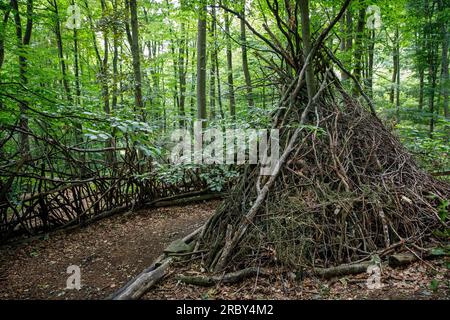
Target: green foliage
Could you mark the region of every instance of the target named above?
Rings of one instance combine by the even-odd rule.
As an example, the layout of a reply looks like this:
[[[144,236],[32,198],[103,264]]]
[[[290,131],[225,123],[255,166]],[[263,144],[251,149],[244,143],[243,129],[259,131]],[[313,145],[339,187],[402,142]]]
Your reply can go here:
[[[196,106],[197,20],[201,1],[141,1],[138,5],[140,55],[144,110],[136,110],[133,62],[129,46],[130,17],[124,1],[96,1],[76,1],[81,10],[81,28],[75,32],[66,27],[70,0],[50,1],[34,0],[33,31],[30,46],[20,46],[17,41],[14,12],[10,12],[8,21],[0,24],[0,40],[4,47],[5,59],[0,68],[0,134],[2,165],[12,166],[21,159],[18,150],[19,135],[7,136],[22,120],[27,120],[27,127],[33,135],[30,146],[33,157],[46,158],[45,138],[71,148],[99,149],[112,146],[134,148],[143,160],[152,159],[159,163],[156,168],[158,178],[172,183],[182,183],[184,170],[197,171],[212,190],[221,191],[226,182],[237,174],[237,169],[226,166],[200,166],[174,167],[167,164],[169,135],[183,125],[190,129],[197,118]],[[434,172],[450,170],[450,122],[444,115],[443,89],[448,85],[443,78],[443,35],[441,26],[448,23],[450,10],[436,1],[406,0],[371,0],[367,1],[353,1],[347,13],[354,20],[348,27],[346,18],[336,26],[325,43],[340,57],[349,72],[355,73],[355,55],[362,52],[364,62],[362,85],[374,101],[386,123],[396,129],[401,140],[426,170]],[[210,6],[206,18],[209,32],[216,22],[216,34],[208,33],[207,90],[213,85],[215,94],[208,94],[208,119],[211,126],[245,129],[270,128],[280,97],[279,78],[294,78],[291,70],[280,75],[273,67],[267,68],[267,61],[273,61],[284,70],[283,62],[260,38],[247,30],[248,56],[255,107],[249,107],[243,66],[240,20],[230,13],[230,34],[225,34],[225,11],[217,8],[215,21]],[[267,1],[221,1],[222,4],[239,13],[246,5],[248,21],[259,34],[269,39],[284,37]],[[328,0],[310,2],[312,30],[320,30],[340,8],[342,1]],[[372,34],[366,27],[361,33],[357,31],[358,13],[370,4],[380,6],[382,26]],[[393,49],[397,43],[400,47],[401,83],[392,83],[393,63]],[[26,188],[26,180],[13,182],[9,200],[17,203]],[[231,117],[228,77],[233,74],[237,117]],[[58,171],[61,179],[65,177],[66,163],[56,156],[50,162]],[[373,44],[373,91],[369,86],[369,46]],[[19,1],[19,14],[24,29],[26,21],[26,1]],[[305,125],[305,129],[320,137],[325,131],[313,125]],[[399,106],[389,100],[392,88],[399,91]],[[231,47],[233,70],[228,70],[226,48]],[[442,220],[448,219],[448,202],[440,212]],[[352,47],[342,50],[341,43],[347,39],[351,40]],[[278,1],[280,12],[284,12],[289,2]],[[136,174],[136,178],[146,179],[155,173]],[[99,155],[85,155],[86,162],[92,158],[103,161]],[[26,68],[21,71],[19,57],[27,61]],[[217,49],[217,65],[213,63],[211,53]],[[349,90],[354,86],[350,80],[342,84]],[[356,39],[361,35],[362,47],[356,48]],[[2,3],[2,15],[9,6],[7,1]],[[214,83],[210,72],[217,67]],[[285,42],[278,45],[285,50],[289,45]],[[121,150],[114,154],[122,162]],[[181,96],[186,100],[181,111]],[[61,40],[57,36],[58,25],[61,32]],[[393,37],[398,28],[399,40]],[[422,105],[418,104],[422,91]],[[420,74],[424,77],[421,85]]]

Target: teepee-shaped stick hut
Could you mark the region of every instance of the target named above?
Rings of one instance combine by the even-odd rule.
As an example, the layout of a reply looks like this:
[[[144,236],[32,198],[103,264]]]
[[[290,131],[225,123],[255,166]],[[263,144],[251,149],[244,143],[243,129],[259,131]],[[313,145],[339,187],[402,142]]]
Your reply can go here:
[[[346,0],[338,14],[317,38],[311,39],[308,0],[299,0],[296,5],[300,11],[301,23],[294,19],[290,25],[282,20],[278,7],[268,5],[286,38],[282,41],[276,38],[267,25],[263,25],[271,39],[265,38],[237,12],[224,5],[223,9],[237,16],[282,59],[289,70],[279,70],[283,91],[277,114],[274,118],[274,128],[280,129],[280,145],[284,149],[271,177],[260,176],[260,167],[248,167],[237,185],[205,227],[196,247],[208,252],[205,262],[209,270],[220,271],[230,266],[243,267],[265,264],[275,260],[298,267],[309,266],[324,267],[368,259],[372,254],[386,252],[403,244],[421,247],[436,228],[448,226],[439,217],[437,208],[442,201],[449,198],[450,186],[434,179],[419,168],[412,157],[393,134],[388,131],[377,117],[372,104],[355,79],[324,44],[329,33],[345,12],[351,1]],[[358,94],[347,94],[334,69],[346,72],[354,81]],[[285,8],[288,15],[293,8]],[[282,47],[281,43],[288,43],[287,48]],[[357,97],[365,98],[362,104]]]

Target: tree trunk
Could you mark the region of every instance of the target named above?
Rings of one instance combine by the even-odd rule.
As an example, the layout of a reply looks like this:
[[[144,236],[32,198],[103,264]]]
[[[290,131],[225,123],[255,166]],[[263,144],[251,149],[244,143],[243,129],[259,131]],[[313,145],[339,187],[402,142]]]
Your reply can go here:
[[[217,92],[219,111],[219,113],[221,117],[221,119],[224,119],[224,115],[222,97],[222,89],[220,77],[220,69],[218,55],[218,51],[216,47],[216,51],[215,60],[214,62],[216,66],[217,88],[218,92]]]
[[[211,51],[210,58],[211,56],[210,65],[210,90],[209,94],[210,100],[210,117],[213,121],[216,116],[216,62],[217,50],[216,46],[217,41],[216,36],[216,15],[215,2],[212,3],[211,14],[212,18],[211,22],[210,31],[210,38],[212,42]]]
[[[185,126],[185,119],[186,115],[185,112],[186,90],[186,80],[188,55],[187,38],[185,24],[183,21],[181,24],[181,34],[182,38],[181,42],[179,46],[179,62],[178,60],[179,68],[179,85],[180,89],[179,98],[179,106],[180,126],[183,127]]]
[[[227,11],[225,14],[225,31],[227,35],[226,53],[227,57],[227,62],[228,84],[228,90],[229,106],[230,116],[234,119],[236,115],[236,107],[234,87],[233,65],[231,41],[229,37],[230,33],[230,22],[231,24],[230,18]]]
[[[63,46],[61,32],[61,27],[59,15],[58,5],[56,0],[53,0],[53,6],[55,17],[55,32],[58,51],[58,55],[61,69],[63,86],[65,91],[66,97],[69,102],[72,102],[72,97],[70,91],[70,89],[67,77],[67,70],[65,61],[63,53]]]
[[[195,42],[192,47],[193,55],[192,53],[191,62],[191,85],[190,90],[191,94],[190,101],[190,114],[191,122],[195,119],[196,112],[195,103],[196,102],[195,95],[193,94],[196,90],[196,50],[193,48],[197,47]],[[191,127],[193,131],[193,124],[192,123]]]
[[[306,59],[311,51],[312,46],[311,45],[310,23],[309,12],[309,0],[299,0],[299,5],[301,14],[302,34],[304,55],[305,59]],[[307,89],[309,101],[311,101],[315,94],[315,85],[313,65],[312,60],[308,64],[306,68],[306,77]]]
[[[78,106],[80,103],[81,92],[80,75],[79,57],[78,38],[78,32],[76,28],[73,29],[74,59],[74,65],[75,87],[75,95],[74,100],[75,106]],[[83,143],[83,138],[82,133],[83,131],[82,124],[78,122],[75,122],[75,136],[76,144],[79,145]],[[79,173],[80,177],[84,177],[86,172],[82,166]],[[82,153],[80,156],[80,160],[84,163],[86,158],[86,154]],[[72,5],[75,3],[72,1]]]
[[[136,110],[140,115],[143,122],[146,118],[143,101],[142,94],[142,80],[141,69],[140,54],[139,35],[139,31],[136,0],[125,0],[129,2],[130,20],[131,28],[131,48],[133,65],[134,81],[134,86],[135,104]]]
[[[393,61],[393,65],[392,82],[390,96],[390,103],[393,105],[395,101],[395,94],[398,89],[397,85],[398,85],[397,81],[398,77],[398,72],[399,62],[398,64],[399,56],[399,31],[398,26],[396,26],[395,35],[394,34],[393,45],[393,49],[392,53]]]
[[[420,67],[419,70],[419,106],[418,106],[420,111],[421,110],[423,109],[424,99],[424,71],[422,67]]]
[[[376,33],[375,35],[375,30],[371,30],[370,33],[369,45],[368,52],[368,71],[367,84],[369,92],[369,96],[373,99],[373,87],[374,67],[374,59],[375,43]]]
[[[26,15],[27,19],[25,31],[23,35],[20,12],[17,0],[11,0],[11,5],[14,15],[17,41],[19,49],[19,54],[18,58],[19,62],[19,72],[21,84],[26,85],[28,82],[27,71],[28,61],[26,55],[22,55],[25,48],[30,44],[33,26],[33,0],[27,0],[27,10]],[[20,115],[21,115],[19,125],[24,132],[20,134],[20,154],[26,159],[28,159],[30,155],[30,148],[29,135],[26,133],[29,129],[28,116],[27,118],[28,108],[28,103],[24,100],[19,103]]]
[[[358,4],[362,7],[359,9],[358,16],[357,25],[355,39],[355,61],[354,76],[360,84],[363,77],[362,73],[363,71],[363,41],[365,21],[365,9],[361,0],[360,0]],[[355,85],[353,91],[356,96],[359,91]]]
[[[397,44],[397,66],[396,87],[396,107],[397,123],[399,123],[401,119],[400,114],[400,95],[401,81],[401,77],[400,58],[400,47],[398,42]]]
[[[206,51],[206,35],[207,29],[206,20],[207,8],[203,0],[200,4],[201,8],[200,9],[198,21],[197,56],[197,119],[202,122],[204,127],[206,127],[207,114],[206,105],[206,64],[207,60]]]
[[[4,48],[4,42],[6,34],[6,29],[10,14],[11,9],[9,8],[7,8],[4,13],[1,27],[0,32],[0,69],[2,68],[4,61],[4,57],[5,53]]]
[[[345,17],[345,35],[343,41],[343,51],[345,52],[346,56],[344,60],[346,66],[347,66],[348,70],[351,70],[352,59],[351,58],[351,54],[353,43],[353,19],[352,15],[351,8],[348,8]],[[342,76],[342,80],[344,81],[348,79],[349,79],[349,75],[343,71]]]
[[[179,55],[177,58],[176,47],[176,43],[174,40],[171,40],[171,46],[170,44],[171,49],[171,55],[173,59],[173,64],[172,62],[173,70],[173,77],[174,79],[178,79],[180,78],[180,74]],[[180,114],[180,102],[179,98],[178,81],[174,82],[173,92],[174,110],[177,110],[178,114]]]
[[[450,119],[449,106],[449,85],[450,87],[449,78],[449,64],[448,60],[449,40],[448,22],[448,20],[441,21],[441,29],[443,41],[442,42],[442,56],[441,67],[442,71],[441,84],[443,100],[443,104],[444,114],[447,119]],[[444,1],[440,0],[439,2],[440,10],[445,10]]]
[[[101,72],[101,81],[102,93],[104,104],[104,111],[107,115],[111,115],[110,97],[109,78],[108,70],[109,56],[109,47],[108,30],[103,30],[103,40],[104,54],[103,58],[100,62],[99,60]],[[115,163],[114,151],[110,151],[106,153],[106,162],[112,168],[114,167]],[[105,18],[107,13],[107,6],[105,0],[101,0],[102,18]],[[114,139],[110,138],[106,143],[106,148],[110,148],[114,147]]]
[[[240,19],[241,39],[242,60],[244,76],[245,78],[248,107],[250,108],[254,107],[255,103],[254,103],[252,83],[248,62],[247,45],[246,26],[244,21],[245,17],[245,0],[243,2],[243,8],[241,14],[244,19]]]
[[[119,72],[118,68],[119,56],[119,45],[120,35],[116,24],[113,24],[113,72],[112,105],[112,110],[114,114],[117,108],[118,97],[119,93]],[[113,0],[113,8],[115,17],[119,15],[118,5],[117,0]]]

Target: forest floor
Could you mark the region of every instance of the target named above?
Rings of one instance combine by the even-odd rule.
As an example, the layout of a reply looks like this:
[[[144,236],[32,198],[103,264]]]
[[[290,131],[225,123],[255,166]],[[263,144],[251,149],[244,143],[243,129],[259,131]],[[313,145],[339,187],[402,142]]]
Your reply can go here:
[[[177,299],[187,300],[194,299],[245,300],[366,300],[450,300],[449,273],[446,265],[450,261],[438,260],[433,261],[417,262],[405,268],[393,269],[389,267],[382,270],[381,279],[382,288],[371,290],[367,288],[368,274],[363,274],[343,277],[338,279],[326,280],[315,278],[307,278],[302,281],[297,281],[276,270],[272,270],[270,277],[251,278],[237,284],[229,285],[220,284],[214,287],[199,287],[178,282],[175,277],[171,277],[161,283],[144,296],[144,299],[154,300]],[[201,270],[198,265],[198,272],[192,272],[192,266],[172,269],[169,274],[195,275],[201,275]]]
[[[190,233],[202,225],[214,211],[219,202],[212,201],[206,203],[177,207],[141,210],[133,214],[111,217],[81,229],[66,233],[55,234],[44,240],[36,240],[20,245],[0,247],[0,299],[102,299],[106,298],[151,264],[171,242]],[[388,268],[383,271],[381,281],[384,287],[378,290],[368,290],[366,286],[367,274],[326,281],[308,278],[301,282],[286,278],[285,275],[274,270],[271,278],[250,279],[235,285],[221,285],[211,288],[202,288],[178,283],[171,275],[192,273],[192,268],[197,268],[201,274],[200,266],[186,264],[172,268],[167,278],[144,297],[144,299],[450,299],[448,261],[440,260],[418,262],[406,268],[393,270]],[[81,270],[81,290],[66,290],[67,268],[72,265],[79,265]]]
[[[141,210],[129,215],[116,215],[72,232],[52,235],[47,240],[36,240],[22,245],[0,247],[0,299],[104,299],[114,292],[153,263],[156,259],[171,242],[192,232],[201,226],[215,210],[219,202],[213,201],[205,203],[176,207]],[[66,290],[67,268],[72,265],[79,265],[81,273],[81,290]]]

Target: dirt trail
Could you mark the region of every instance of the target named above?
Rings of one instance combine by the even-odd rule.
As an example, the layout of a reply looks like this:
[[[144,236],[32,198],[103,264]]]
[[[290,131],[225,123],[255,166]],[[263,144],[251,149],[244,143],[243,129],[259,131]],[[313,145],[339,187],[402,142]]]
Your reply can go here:
[[[203,224],[218,205],[217,200],[206,203],[177,207],[140,211],[127,217],[118,216],[103,220],[97,223],[70,233],[55,235],[46,240],[39,240],[13,247],[9,246],[0,248],[0,299],[101,299],[105,298],[147,267],[158,257],[170,242],[188,234]],[[81,270],[81,290],[66,290],[67,268],[72,265],[78,265]]]

